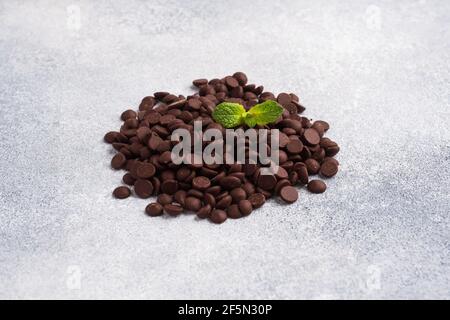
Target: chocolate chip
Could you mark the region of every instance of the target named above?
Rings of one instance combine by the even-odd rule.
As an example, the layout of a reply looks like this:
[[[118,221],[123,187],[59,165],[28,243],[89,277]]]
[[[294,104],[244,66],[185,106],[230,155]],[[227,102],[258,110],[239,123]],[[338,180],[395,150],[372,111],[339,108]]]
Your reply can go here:
[[[167,126],[165,125],[167,125],[176,119],[177,118],[173,115],[171,114],[167,114],[163,116],[161,116],[159,121],[161,125]]]
[[[136,136],[138,137],[140,141],[146,144],[147,140],[148,142],[148,138],[151,134],[151,131],[149,127],[141,126],[143,127],[139,127],[136,132]]]
[[[169,169],[161,171],[160,175],[160,179],[163,181],[170,180],[174,180],[175,178],[175,174],[172,170]]]
[[[218,200],[216,204],[216,208],[221,209],[225,209],[232,204],[232,197],[229,195],[225,195],[224,197],[219,200],[220,199],[216,199]]]
[[[154,188],[154,191],[153,191],[155,195],[159,194],[160,190],[161,183],[159,179],[157,177],[153,177],[150,179],[152,184]]]
[[[329,125],[326,121],[318,120],[314,122],[313,126],[314,128],[314,124],[319,125],[323,128],[325,132],[329,130]]]
[[[166,151],[162,153],[159,158],[159,162],[163,164],[167,164],[171,162],[171,151]]]
[[[320,163],[324,161],[323,160],[325,157],[325,151],[324,149],[319,147],[318,150],[317,150],[312,153],[312,158],[316,160]]]
[[[209,94],[214,94],[215,92],[215,90],[213,86],[211,85],[202,85],[199,89],[199,95],[201,96],[205,96]]]
[[[296,171],[292,171],[289,173],[288,180],[290,181],[291,185],[295,185],[297,184],[299,180],[299,176],[297,172]]]
[[[323,163],[320,168],[320,174],[325,177],[331,177],[335,175],[338,171],[338,166],[335,162],[331,161],[327,161]]]
[[[229,195],[229,192],[225,190],[226,191],[223,191],[216,195],[216,201],[219,201],[224,198],[224,197]]]
[[[176,191],[178,191],[178,181],[174,180],[165,180],[161,185],[161,191],[168,194],[172,195],[175,194]]]
[[[152,95],[158,100],[162,100],[165,96],[169,95],[169,92],[159,91],[160,92],[156,92]]]
[[[293,119],[285,119],[281,121],[280,122],[279,124],[284,127],[284,131],[286,129],[292,129],[295,131],[291,131],[291,134],[299,134],[299,135],[303,133],[303,127],[301,121]]]
[[[140,178],[150,178],[154,175],[156,170],[154,166],[150,163],[140,163],[137,165],[136,172],[137,176]]]
[[[163,194],[159,194],[157,198],[157,202],[162,205],[169,204],[173,202],[173,196],[168,194],[162,193]]]
[[[125,121],[124,126],[129,129],[136,129],[138,127],[139,123],[139,121],[135,118],[130,118]]]
[[[275,194],[279,195],[282,188],[286,186],[291,186],[291,180],[285,179],[283,179],[278,181],[275,187]],[[296,174],[296,172],[291,172],[291,174]],[[292,184],[296,184],[294,183],[292,183]]]
[[[287,103],[286,102],[283,106],[289,113],[290,114],[297,114],[298,110],[296,104],[295,104],[291,102]]]
[[[320,166],[319,162],[316,160],[312,158],[305,160],[305,162],[304,162],[306,166],[307,170],[309,174],[316,174],[319,172]]]
[[[275,176],[273,175],[260,175],[258,178],[258,186],[263,189],[266,190],[272,190],[275,186],[277,182],[277,180]]]
[[[291,140],[286,146],[286,148],[290,153],[297,154],[301,152],[303,148],[303,145],[301,141],[299,140]]]
[[[338,167],[339,165],[338,159],[337,161],[335,158],[328,157],[325,157],[323,160],[323,162],[330,161],[334,162]]]
[[[283,105],[283,106],[288,104],[291,103],[292,99],[290,95],[286,93],[281,93],[277,96],[277,100],[279,104]]]
[[[127,110],[123,112],[121,116],[121,120],[125,121],[129,119],[136,119],[137,115],[137,113],[133,110]]]
[[[158,147],[160,143],[162,143],[163,140],[157,135],[159,134],[153,133],[152,133],[148,141],[148,145],[151,150],[157,150]]]
[[[241,186],[241,181],[239,178],[232,176],[227,176],[220,179],[220,184],[223,188],[228,189],[233,189]]]
[[[152,130],[157,134],[162,137],[164,137],[168,135],[169,133],[168,129],[165,128],[165,127],[158,125],[156,125],[152,127]]]
[[[216,198],[214,198],[214,196],[210,193],[205,193],[203,196],[203,198],[204,202],[208,204],[213,208],[216,206]]]
[[[227,210],[227,215],[228,217],[233,219],[237,219],[242,217],[242,215],[237,204],[233,204],[229,206]]]
[[[159,216],[163,214],[163,207],[161,204],[157,203],[151,203],[146,206],[145,211],[149,216],[154,217]]]
[[[162,97],[161,101],[167,104],[169,104],[177,100],[179,98],[176,95],[170,94],[168,95],[166,95],[163,99]]]
[[[120,199],[124,199],[130,196],[131,192],[129,188],[125,186],[119,186],[121,187],[117,187],[113,192],[113,196],[116,198]]]
[[[251,195],[250,195],[248,199],[254,208],[258,208],[262,206],[265,202],[266,200],[265,196],[261,193],[255,193]]]
[[[258,193],[262,193],[265,197],[267,199],[271,198],[272,196],[272,192],[267,190],[265,190],[259,187],[257,187],[256,190]]]
[[[187,103],[189,107],[195,110],[199,110],[202,104],[202,103],[199,99],[195,98],[190,98],[192,99],[189,99]]]
[[[293,104],[297,107],[297,111],[298,113],[302,113],[304,112],[306,108],[302,105],[296,101],[292,101],[292,105]]]
[[[176,216],[182,213],[183,212],[183,208],[179,205],[175,204],[167,204],[163,206],[164,211],[168,214],[172,216]]]
[[[206,177],[202,176],[197,176],[199,177],[195,177],[192,181],[192,186],[197,189],[200,190],[205,190],[211,186],[211,184],[210,180]]]
[[[168,113],[172,114],[175,116],[179,115],[181,112],[182,111],[178,109],[181,108],[186,104],[187,100],[185,99],[181,99],[179,100],[171,103],[167,106],[168,108]]]
[[[130,173],[126,173],[123,177],[122,179],[125,184],[130,185],[134,185],[134,184],[136,180]]]
[[[108,132],[104,137],[104,141],[111,144],[111,143],[115,142],[118,134],[118,132],[115,132],[111,131],[113,132]]]
[[[119,152],[112,158],[111,163],[112,168],[117,169],[118,169],[122,168],[125,164],[127,159],[123,153]]]
[[[153,192],[153,186],[150,181],[143,179],[137,179],[134,185],[134,190],[137,196],[141,198],[147,198],[151,196]]]
[[[246,74],[242,72],[237,72],[233,74],[233,77],[238,81],[239,85],[244,86],[246,85],[248,80]]]
[[[195,79],[197,80],[193,80],[193,82],[192,82],[194,86],[199,87],[203,85],[205,85],[209,82],[208,81],[207,79]]]
[[[220,224],[224,222],[227,218],[227,215],[225,211],[217,209],[216,209],[211,212],[210,219],[213,223]]]
[[[326,189],[326,185],[323,181],[319,180],[312,180],[309,182],[307,187],[310,192],[315,193],[323,193]]]
[[[139,106],[139,109],[140,111],[152,109],[155,104],[155,98],[151,96],[148,96],[143,98]]]
[[[281,148],[285,148],[290,141],[291,141],[285,133],[281,132],[279,132],[279,147]]]
[[[312,126],[311,128],[315,129],[319,134],[319,135],[321,138],[324,134],[326,130],[325,129],[325,124],[324,126],[323,122],[317,121],[315,121]]]
[[[212,210],[212,207],[208,204],[200,208],[197,212],[197,217],[201,219],[204,219],[209,217]]]
[[[184,190],[179,190],[174,193],[173,197],[175,201],[184,207],[185,203],[185,200],[187,196],[187,192]]]
[[[242,200],[238,202],[239,209],[240,211],[243,216],[247,216],[252,212],[253,208],[252,203],[248,200]]]
[[[187,167],[182,167],[177,170],[176,175],[177,180],[181,181],[185,181],[190,175],[192,170]]]
[[[275,177],[278,179],[284,179],[288,178],[288,172],[282,167],[278,167],[278,171],[275,173]]]
[[[218,97],[218,93],[222,93],[225,98],[228,94],[228,89],[226,85],[222,83],[218,83],[214,85],[214,86],[216,93],[216,97]]]
[[[213,177],[217,175],[217,171],[204,167],[202,167],[200,171],[200,173],[204,176],[209,177]]]
[[[299,102],[299,98],[296,94],[292,93],[288,94],[290,95],[292,101]]]
[[[297,201],[298,197],[298,193],[296,189],[294,187],[290,186],[284,186],[280,191],[280,196],[285,202],[290,203]]]
[[[197,198],[199,199],[203,199],[204,195],[203,192],[195,189],[189,189],[187,193],[188,196],[192,196]]]
[[[294,168],[298,174],[299,181],[303,184],[307,184],[309,179],[308,170],[305,164],[300,162],[296,164],[296,168],[295,166]]]
[[[309,128],[305,130],[303,136],[305,142],[309,145],[315,145],[319,144],[320,140],[320,136],[316,129],[311,128]]]
[[[243,200],[247,198],[247,196],[246,192],[243,188],[239,187],[240,188],[235,188],[230,191],[230,195],[232,198],[234,203],[238,203],[241,200]]]
[[[195,212],[199,210],[201,207],[201,202],[198,198],[194,197],[187,197],[185,200],[185,204],[184,206],[187,210]]]
[[[167,151],[170,151],[171,147],[171,145],[170,141],[167,140],[160,142],[156,149],[158,152],[163,153]]]
[[[263,91],[264,90],[264,86],[261,85],[261,86],[256,87],[253,91],[256,95],[260,95]],[[274,97],[272,93],[272,100],[274,100]]]
[[[253,184],[250,182],[249,181],[245,182],[242,186],[242,189],[244,189],[247,195],[248,196],[254,193],[255,193],[255,188]]]
[[[231,76],[227,76],[225,79],[225,84],[230,88],[234,88],[239,86],[239,82],[235,78]]]
[[[326,154],[326,155],[330,157],[334,156],[338,153],[340,149],[338,145],[332,145],[334,146],[329,146],[325,148]]]
[[[209,193],[214,196],[217,196],[221,191],[221,187],[219,186],[214,186],[209,188],[205,191],[205,192]]]
[[[244,96],[244,92],[242,87],[241,86],[237,86],[239,87],[232,88],[230,92],[231,97],[236,98],[242,98]]]

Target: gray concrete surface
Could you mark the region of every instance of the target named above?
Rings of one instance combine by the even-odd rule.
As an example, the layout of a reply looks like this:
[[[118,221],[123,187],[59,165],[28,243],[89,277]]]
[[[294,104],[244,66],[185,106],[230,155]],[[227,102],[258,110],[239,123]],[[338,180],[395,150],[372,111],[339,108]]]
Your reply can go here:
[[[113,1],[73,1],[0,1],[0,9],[0,225],[0,298],[193,298],[358,299],[365,298],[450,298],[449,245],[450,138],[449,119],[450,1]],[[238,70],[246,72],[251,80],[275,92],[291,91],[299,94],[311,118],[326,120],[332,125],[328,135],[341,145],[339,175],[328,181],[329,189],[324,195],[312,195],[301,189],[298,203],[288,206],[272,201],[249,217],[218,226],[187,215],[177,218],[147,218],[142,211],[148,201],[132,198],[120,202],[111,198],[111,190],[120,183],[121,174],[110,169],[111,148],[101,141],[105,132],[119,128],[119,114],[128,106],[136,107],[142,97],[160,89],[189,94],[192,78],[224,76]]]

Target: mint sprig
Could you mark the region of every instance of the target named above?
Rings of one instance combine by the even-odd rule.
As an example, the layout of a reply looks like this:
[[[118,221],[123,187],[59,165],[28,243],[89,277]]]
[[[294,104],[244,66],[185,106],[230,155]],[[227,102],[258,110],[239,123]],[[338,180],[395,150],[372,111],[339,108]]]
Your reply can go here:
[[[224,102],[216,106],[216,107],[212,115],[214,120],[226,128],[232,128],[244,124],[251,128],[257,125],[265,125],[276,121],[283,111],[283,108],[276,102],[272,100],[268,100],[260,104],[253,106],[249,111],[245,111],[244,107],[240,104],[236,103]]]
[[[222,125],[223,127],[228,128],[236,127],[242,123],[242,117],[246,112],[244,108],[241,104],[235,103],[223,102],[217,106],[214,110],[212,115],[214,120]]]

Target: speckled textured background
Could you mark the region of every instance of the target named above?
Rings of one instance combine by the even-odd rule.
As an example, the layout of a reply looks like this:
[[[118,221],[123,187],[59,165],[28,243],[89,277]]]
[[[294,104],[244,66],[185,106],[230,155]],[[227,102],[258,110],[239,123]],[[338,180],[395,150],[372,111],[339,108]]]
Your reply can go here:
[[[0,298],[227,298],[340,298],[450,298],[449,224],[450,198],[450,136],[449,121],[450,1],[437,1],[205,1],[52,1],[0,1],[0,236]],[[298,203],[288,206],[271,201],[247,218],[216,225],[186,215],[176,218],[149,218],[142,212],[148,200],[132,198],[121,201],[112,199],[111,192],[123,175],[110,169],[111,147],[101,142],[105,132],[119,128],[119,115],[127,106],[136,107],[142,97],[160,89],[185,94],[191,92],[190,81],[195,78],[223,76],[239,70],[246,72],[251,80],[275,92],[288,91],[298,93],[310,118],[327,120],[331,125],[328,136],[340,143],[340,173],[328,182],[329,190],[323,195],[312,195],[301,189]]]

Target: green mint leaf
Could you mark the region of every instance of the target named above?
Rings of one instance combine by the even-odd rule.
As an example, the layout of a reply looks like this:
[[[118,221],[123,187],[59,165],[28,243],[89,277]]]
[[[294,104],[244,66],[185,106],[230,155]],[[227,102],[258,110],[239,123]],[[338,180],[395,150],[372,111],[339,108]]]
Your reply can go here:
[[[283,108],[276,102],[272,100],[268,100],[260,104],[254,106],[247,112],[248,114],[245,119],[249,118],[252,120],[247,120],[251,123],[255,122],[258,125],[265,125],[276,121],[283,112]],[[249,125],[246,120],[247,125]]]
[[[256,118],[251,114],[247,112],[243,118],[245,123],[248,127],[252,128],[257,125],[256,121]]]
[[[232,128],[237,126],[241,124],[246,113],[246,112],[243,106],[237,103],[224,102],[218,105],[217,105],[212,114],[214,120],[219,123],[226,128]]]

